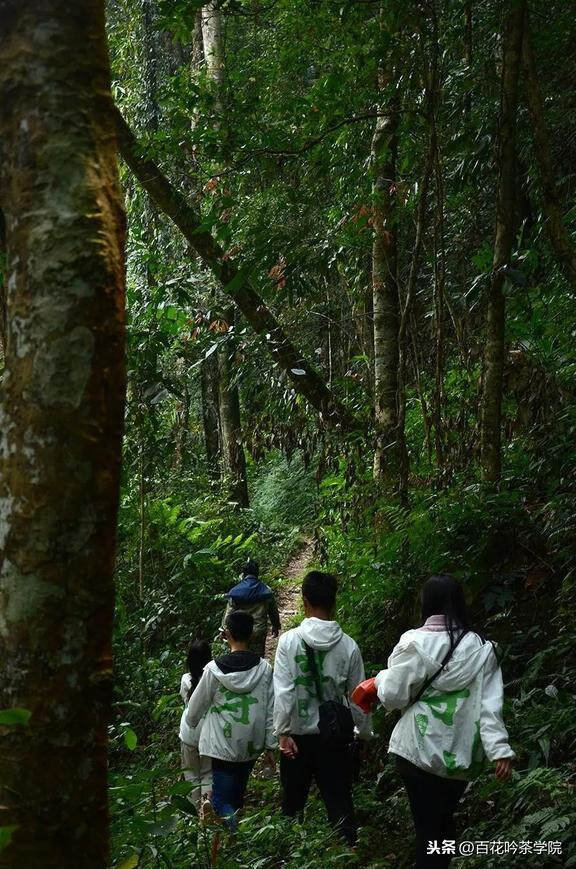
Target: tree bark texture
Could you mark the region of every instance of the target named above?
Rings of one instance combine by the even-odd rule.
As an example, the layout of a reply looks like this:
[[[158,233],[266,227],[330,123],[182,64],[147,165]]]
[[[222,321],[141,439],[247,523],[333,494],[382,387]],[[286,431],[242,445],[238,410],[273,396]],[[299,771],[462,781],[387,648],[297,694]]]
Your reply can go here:
[[[120,151],[124,160],[161,211],[170,217],[199,256],[221,283],[223,291],[232,299],[256,333],[262,336],[271,355],[290,379],[296,391],[303,395],[318,412],[325,423],[347,430],[362,428],[341,402],[337,400],[324,381],[302,356],[286,334],[283,328],[252,285],[246,272],[231,261],[210,233],[199,229],[202,221],[199,213],[169,181],[153,161],[143,156],[137,141],[118,110],[116,116]]]
[[[485,369],[481,432],[481,455],[484,479],[491,483],[498,482],[501,474],[501,416],[503,375],[505,355],[505,307],[504,284],[511,257],[514,237],[515,222],[516,160],[516,128],[519,72],[521,60],[523,29],[527,0],[508,0],[506,7],[503,38],[503,55],[497,160],[498,178],[495,239],[492,274],[488,295],[486,341],[484,361]]]
[[[374,208],[373,215],[372,285],[373,293],[375,410],[376,442],[374,458],[374,477],[386,481],[392,487],[396,487],[399,464],[398,419],[398,380],[400,311],[397,275],[397,224],[396,161],[399,115],[399,98],[395,92],[390,99],[381,116],[377,118],[372,143],[373,183]]]
[[[563,211],[555,180],[555,175],[549,145],[549,138],[546,124],[544,106],[533,50],[530,27],[527,21],[525,28],[523,42],[523,67],[527,102],[530,118],[535,154],[539,171],[543,211],[546,219],[546,228],[551,246],[571,286],[576,289],[576,252],[569,233],[564,223]]]
[[[4,214],[0,206],[0,342],[2,355],[5,357],[7,324],[7,313],[6,298],[7,290],[5,278],[6,264],[6,228]]]
[[[78,0],[72,4],[47,0],[0,1],[0,127],[3,209],[6,220],[8,309],[6,373],[0,410],[0,708],[22,708],[32,713],[27,726],[0,726],[0,826],[15,826],[11,844],[0,852],[0,866],[17,869],[104,869],[108,864],[107,745],[112,676],[111,648],[115,538],[125,386],[124,361],[124,218],[117,176],[115,127],[110,87],[103,0]]]
[[[225,67],[225,60],[223,46],[223,27],[222,14],[219,3],[211,0],[201,9],[202,39],[204,56],[208,75],[214,84],[214,91],[215,99],[214,106],[215,124],[218,125],[222,118],[223,110],[223,94]]]

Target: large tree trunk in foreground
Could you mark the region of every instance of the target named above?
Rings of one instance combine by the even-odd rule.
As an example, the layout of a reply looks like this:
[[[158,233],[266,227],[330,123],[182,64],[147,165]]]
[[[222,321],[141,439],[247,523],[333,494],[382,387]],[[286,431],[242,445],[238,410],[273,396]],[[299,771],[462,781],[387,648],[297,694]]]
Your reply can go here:
[[[519,72],[521,59],[523,29],[526,5],[526,0],[509,0],[504,29],[498,150],[497,161],[498,177],[496,226],[492,276],[488,295],[484,390],[482,409],[481,451],[484,478],[489,482],[498,482],[501,472],[501,414],[503,374],[505,354],[505,308],[504,285],[511,257],[515,226],[516,159],[516,126]]]
[[[31,713],[28,726],[0,726],[0,826],[16,826],[10,846],[0,852],[0,866],[12,869],[101,869],[108,865],[107,746],[112,673],[111,648],[114,555],[124,397],[124,220],[116,172],[116,146],[102,0],[79,0],[75,3],[22,0],[18,3],[0,2],[3,36],[0,46],[0,139],[2,143],[2,187],[8,251],[8,311],[7,372],[2,395],[0,465],[0,708],[23,708]]]
[[[7,314],[6,299],[7,289],[5,279],[6,249],[6,230],[4,214],[0,206],[0,344],[2,355],[5,356],[6,342]]]
[[[563,211],[556,184],[545,117],[544,104],[534,57],[530,28],[526,23],[523,41],[523,60],[525,79],[525,86],[534,144],[534,150],[539,170],[543,210],[546,218],[546,227],[550,243],[565,274],[572,287],[576,289],[576,252],[569,233],[564,223]]]
[[[221,283],[223,291],[232,299],[256,333],[262,336],[270,353],[292,382],[296,391],[305,396],[327,424],[339,426],[346,431],[361,427],[342,403],[336,399],[324,381],[300,354],[261,297],[251,285],[248,275],[227,258],[225,253],[208,231],[200,230],[201,216],[185,198],[169,181],[153,161],[143,156],[137,141],[118,110],[116,116],[120,151],[127,164],[161,211],[171,218],[192,247]]]
[[[373,223],[374,233],[372,259],[373,312],[374,324],[374,374],[376,441],[374,460],[374,477],[386,482],[391,489],[397,490],[400,459],[398,432],[398,380],[400,311],[397,275],[397,218],[396,163],[399,110],[399,96],[393,93],[382,115],[377,119],[372,142],[374,213]]]

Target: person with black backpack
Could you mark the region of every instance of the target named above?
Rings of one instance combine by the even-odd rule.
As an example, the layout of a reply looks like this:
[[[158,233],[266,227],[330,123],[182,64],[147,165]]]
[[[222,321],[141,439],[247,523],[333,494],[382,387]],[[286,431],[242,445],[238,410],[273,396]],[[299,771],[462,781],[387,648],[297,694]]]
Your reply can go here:
[[[364,666],[361,653],[355,641],[345,633],[333,618],[337,589],[337,577],[327,573],[312,570],[305,577],[301,588],[306,617],[298,627],[283,634],[278,642],[274,670],[274,727],[281,751],[280,774],[283,794],[282,810],[285,815],[295,817],[304,810],[312,780],[316,782],[331,824],[353,845],[356,840],[356,826],[352,792],[352,744],[355,738],[367,740],[372,736],[371,719],[349,700],[350,693],[364,677]]]
[[[514,754],[508,742],[508,734],[502,719],[503,680],[494,645],[470,628],[462,586],[449,575],[432,576],[424,585],[422,592],[422,626],[403,634],[388,659],[388,666],[375,677],[375,685],[378,699],[387,710],[401,710],[401,716],[390,737],[389,751],[395,758],[396,768],[407,791],[416,831],[416,869],[427,867],[448,867],[453,853],[458,853],[453,818],[468,781],[482,771],[486,759],[495,764],[495,776],[502,781],[509,777]]]

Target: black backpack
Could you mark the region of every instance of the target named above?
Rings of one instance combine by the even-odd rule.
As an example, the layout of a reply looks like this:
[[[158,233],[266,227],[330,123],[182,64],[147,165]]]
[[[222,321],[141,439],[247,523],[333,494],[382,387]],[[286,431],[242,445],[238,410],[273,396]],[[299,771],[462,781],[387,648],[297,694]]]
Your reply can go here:
[[[324,742],[328,747],[336,749],[343,749],[351,745],[354,739],[354,722],[350,708],[337,700],[323,700],[322,685],[313,650],[304,642],[309,667],[313,677],[319,702],[319,719],[318,726],[319,732]]]

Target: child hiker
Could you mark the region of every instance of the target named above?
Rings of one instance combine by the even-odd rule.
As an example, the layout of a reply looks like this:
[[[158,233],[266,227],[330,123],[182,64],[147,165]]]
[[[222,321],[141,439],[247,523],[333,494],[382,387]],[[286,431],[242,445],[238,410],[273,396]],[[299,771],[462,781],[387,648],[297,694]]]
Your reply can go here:
[[[276,745],[272,727],[273,695],[272,667],[249,648],[254,619],[248,612],[235,611],[226,616],[225,635],[231,652],[207,664],[201,678],[189,701],[186,718],[189,727],[194,727],[205,717],[200,736],[199,749],[201,754],[212,759],[212,805],[216,813],[233,830],[237,824],[237,813],[242,808],[248,780],[257,757],[265,751],[268,765],[274,764],[273,751]]]
[[[200,754],[198,748],[202,719],[193,727],[189,726],[186,720],[187,704],[202,675],[205,666],[212,658],[210,646],[207,641],[197,640],[190,644],[187,657],[187,672],[183,674],[180,687],[180,694],[185,705],[181,718],[179,735],[181,743],[181,760],[184,779],[194,785],[189,797],[196,809],[199,816],[202,816],[204,803],[210,799],[212,787],[211,759]]]
[[[240,581],[228,592],[228,602],[223,618],[221,631],[224,631],[227,617],[231,612],[240,611],[249,613],[254,618],[254,626],[249,648],[261,657],[265,656],[265,644],[269,621],[274,636],[278,636],[280,629],[280,619],[276,602],[272,589],[267,585],[259,580],[259,564],[250,558],[242,569]]]
[[[390,656],[387,669],[380,671],[375,681],[379,700],[387,710],[402,710],[402,715],[391,735],[389,752],[396,757],[396,767],[408,794],[416,832],[416,867],[448,867],[451,857],[442,853],[444,840],[456,841],[453,817],[468,780],[481,771],[485,758],[494,763],[496,777],[503,780],[509,777],[514,756],[502,718],[503,694],[502,674],[492,643],[487,642],[470,628],[462,587],[450,575],[432,576],[422,587],[422,627],[404,633]]]

